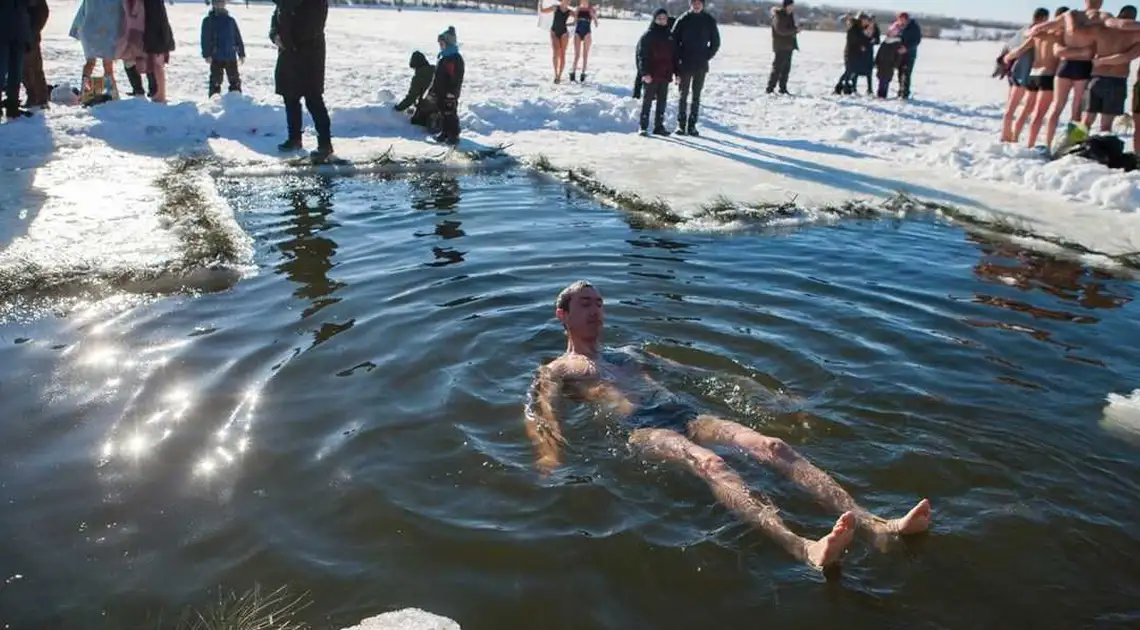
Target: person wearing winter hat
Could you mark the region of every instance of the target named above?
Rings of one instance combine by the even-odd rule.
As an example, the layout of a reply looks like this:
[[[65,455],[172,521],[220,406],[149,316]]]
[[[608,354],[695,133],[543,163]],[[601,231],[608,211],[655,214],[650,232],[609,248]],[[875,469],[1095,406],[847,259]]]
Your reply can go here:
[[[671,134],[664,126],[664,118],[668,94],[668,88],[676,73],[676,60],[678,56],[678,50],[669,27],[669,17],[666,9],[660,8],[654,12],[652,23],[640,39],[637,45],[638,72],[644,85],[642,106],[639,124],[641,136],[649,136],[649,117],[651,105],[656,101],[653,135],[667,136]]]
[[[404,99],[393,107],[397,111],[401,113],[413,107],[411,122],[413,125],[426,126],[434,130],[437,125],[432,125],[432,119],[437,118],[438,113],[433,99],[425,98],[432,83],[435,70],[435,66],[431,64],[423,53],[417,50],[412,53],[408,66],[413,69],[414,73],[409,89]]]
[[[209,67],[208,98],[220,93],[223,73],[228,80],[228,89],[232,92],[241,92],[240,72],[238,67],[239,61],[244,63],[245,55],[244,44],[239,26],[226,7],[226,0],[213,0],[212,8],[202,21],[200,37],[202,56]]]
[[[457,46],[457,35],[454,27],[450,26],[437,37],[440,50],[431,88],[432,97],[441,115],[441,132],[435,137],[436,141],[454,145],[458,144],[460,131],[457,109],[465,70],[465,64]]]
[[[288,139],[277,147],[284,153],[302,150],[302,97],[312,118],[318,137],[318,148],[310,154],[314,160],[327,160],[333,153],[330,117],[323,99],[326,52],[325,28],[328,11],[328,0],[275,0],[276,7],[271,19],[270,38],[278,49],[275,73],[275,90],[284,99],[287,121]]]

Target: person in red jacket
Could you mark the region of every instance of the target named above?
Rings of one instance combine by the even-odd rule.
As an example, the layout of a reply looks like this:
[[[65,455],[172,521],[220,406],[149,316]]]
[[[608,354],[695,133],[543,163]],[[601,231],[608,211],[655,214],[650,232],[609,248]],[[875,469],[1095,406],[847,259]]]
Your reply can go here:
[[[664,118],[668,95],[668,88],[676,73],[678,50],[669,27],[669,17],[666,9],[660,8],[654,12],[652,23],[640,39],[637,46],[637,61],[638,73],[644,86],[640,124],[640,135],[648,136],[649,117],[651,105],[656,101],[653,135],[669,136],[670,132],[664,127]]]

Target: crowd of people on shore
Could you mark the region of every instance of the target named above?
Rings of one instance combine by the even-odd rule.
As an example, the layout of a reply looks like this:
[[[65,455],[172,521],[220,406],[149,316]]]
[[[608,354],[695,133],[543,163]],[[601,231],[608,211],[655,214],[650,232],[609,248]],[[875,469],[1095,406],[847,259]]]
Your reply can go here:
[[[1123,157],[1123,143],[1111,135],[1116,118],[1124,116],[1129,93],[1128,84],[1132,61],[1140,57],[1140,26],[1135,5],[1124,5],[1115,16],[1102,10],[1104,0],[1085,0],[1083,8],[1060,7],[1051,12],[1045,7],[1035,9],[1031,24],[1022,29],[1006,46],[999,58],[995,75],[1009,81],[1009,95],[1002,123],[1001,142],[1018,143],[1023,131],[1028,127],[1026,147],[1054,156],[1089,142],[1094,147],[1121,147],[1105,149],[1110,155],[1092,157],[1110,166]],[[1140,77],[1140,73],[1132,89],[1132,116],[1140,115]],[[1068,109],[1069,122],[1059,143],[1055,137],[1060,121]],[[1133,153],[1140,152],[1140,129],[1133,127]],[[1088,134],[1098,120],[1102,138],[1092,140]],[[1045,145],[1037,145],[1043,130]]]

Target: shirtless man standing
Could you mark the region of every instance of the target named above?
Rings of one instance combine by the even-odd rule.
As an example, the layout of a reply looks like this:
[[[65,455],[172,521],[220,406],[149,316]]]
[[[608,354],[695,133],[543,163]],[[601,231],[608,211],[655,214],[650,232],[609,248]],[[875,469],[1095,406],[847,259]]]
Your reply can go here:
[[[563,396],[598,404],[620,415],[632,431],[628,442],[632,449],[648,458],[680,464],[705,481],[717,499],[746,522],[766,532],[797,559],[821,569],[837,562],[853,537],[856,527],[862,527],[882,542],[896,536],[926,531],[932,522],[930,501],[923,499],[903,519],[885,520],[860,507],[841,486],[779,439],[768,437],[740,424],[698,412],[647,376],[631,353],[601,351],[600,343],[604,324],[603,299],[589,282],[578,281],[565,288],[557,297],[555,313],[567,332],[566,353],[539,369],[530,390],[526,410],[526,430],[536,449],[538,469],[546,475],[560,464],[559,446],[566,443],[556,411]],[[765,495],[752,492],[737,473],[716,454],[697,443],[734,447],[780,471],[830,509],[842,513],[830,533],[814,541],[792,533],[779,517],[777,509]],[[677,368],[700,372],[650,353],[643,360],[663,362]]]
[[[1084,124],[1090,131],[1098,115],[1101,123],[1100,130],[1110,134],[1115,117],[1124,115],[1128,91],[1127,83],[1131,62],[1140,56],[1140,39],[1131,32],[1115,28],[1103,28],[1096,31],[1093,77],[1089,84],[1084,107],[1085,111]],[[1138,9],[1129,5],[1122,8],[1117,17],[1125,24],[1135,24]]]
[[[1080,121],[1085,89],[1092,76],[1095,47],[1098,32],[1106,28],[1133,31],[1124,37],[1131,39],[1140,36],[1140,24],[1120,20],[1101,10],[1104,0],[1085,0],[1085,11],[1073,10],[1053,20],[1034,27],[1029,34],[1061,29],[1063,44],[1058,46],[1057,54],[1062,60],[1058,70],[1056,85],[1056,97],[1046,134],[1048,146],[1053,147],[1053,138],[1071,88],[1074,98],[1071,109],[1071,125],[1075,125]]]
[[[1017,48],[1009,52],[1004,60],[1007,65],[1014,63],[1016,59],[1030,50],[1034,51],[1034,63],[1026,88],[1029,98],[1014,128],[1012,140],[1016,142],[1019,138],[1028,117],[1033,114],[1026,146],[1031,149],[1035,147],[1041,128],[1049,114],[1053,100],[1056,74],[1061,60],[1056,54],[1056,46],[1062,42],[1060,32],[1042,31],[1035,36],[1027,39]],[[1070,10],[1063,6],[1055,10],[1054,17],[1061,17]]]
[[[1044,83],[1042,78],[1044,69],[1038,61],[1038,50],[1052,48],[1043,41],[1051,36],[1044,34],[1030,38],[1026,33],[1021,43],[1003,57],[1004,64],[1011,69],[1009,97],[1003,118],[1001,142],[1017,143],[1022,130],[1032,114],[1037,109]],[[1047,21],[1050,16],[1046,8],[1039,8],[1034,11],[1032,25],[1023,30],[1026,32],[1034,25]],[[1048,86],[1048,95],[1051,102],[1055,64],[1049,73]],[[1019,75],[1022,70],[1027,74],[1023,80]],[[1024,67],[1028,64],[1033,64],[1028,68]],[[1031,53],[1030,57],[1024,56]]]

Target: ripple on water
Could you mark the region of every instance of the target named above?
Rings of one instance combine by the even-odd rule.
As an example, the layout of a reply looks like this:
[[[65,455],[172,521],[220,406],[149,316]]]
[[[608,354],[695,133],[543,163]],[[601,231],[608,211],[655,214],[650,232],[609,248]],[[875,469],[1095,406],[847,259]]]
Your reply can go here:
[[[1127,340],[1137,335],[1133,280],[934,222],[847,222],[767,236],[645,230],[557,185],[519,174],[456,177],[438,173],[401,178],[219,180],[219,188],[257,249],[255,273],[227,291],[203,295],[72,304],[61,319],[18,315],[0,326],[0,386],[15,423],[0,425],[0,493],[13,515],[0,523],[0,564],[28,577],[5,587],[5,614],[34,627],[99,623],[101,610],[129,620],[195,600],[218,585],[300,583],[313,592],[319,615],[356,618],[409,604],[444,613],[469,628],[578,628],[738,626],[762,615],[782,627],[1077,625],[1101,614],[1126,617],[1135,598],[1137,533],[1128,526],[1140,500],[1137,452],[1101,426],[1107,392],[1129,392],[1140,378]],[[895,517],[926,495],[937,505],[937,532],[881,555],[862,542],[853,545],[843,583],[827,585],[716,504],[704,484],[669,466],[647,465],[630,454],[622,431],[584,413],[568,418],[564,467],[545,480],[536,477],[522,421],[522,398],[536,367],[565,346],[552,306],[559,288],[582,277],[594,280],[607,298],[607,342],[648,347],[676,361],[711,370],[704,378],[656,368],[655,377],[710,410],[787,441],[875,511]],[[836,518],[778,474],[724,450],[748,484],[770,496],[793,531],[818,537]],[[983,604],[998,592],[1017,619]],[[1039,587],[1066,592],[1065,598],[1039,598]],[[58,593],[50,606],[31,593]]]

